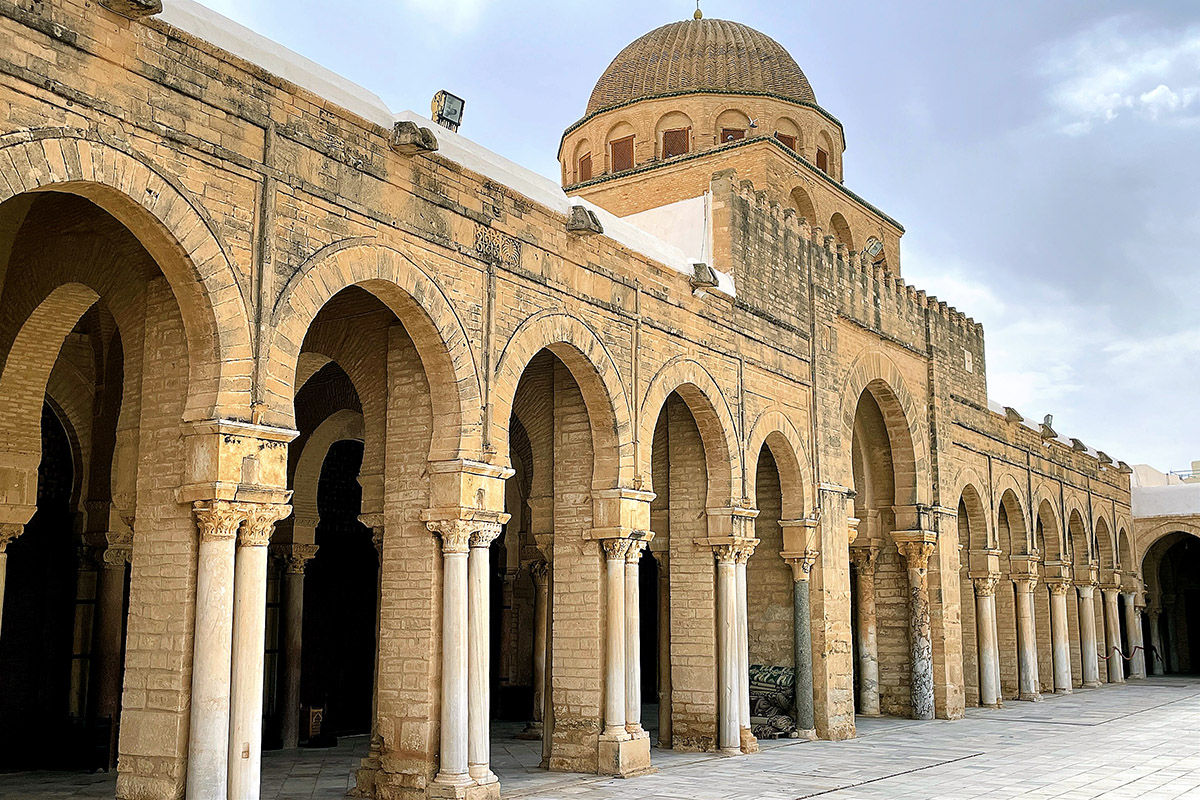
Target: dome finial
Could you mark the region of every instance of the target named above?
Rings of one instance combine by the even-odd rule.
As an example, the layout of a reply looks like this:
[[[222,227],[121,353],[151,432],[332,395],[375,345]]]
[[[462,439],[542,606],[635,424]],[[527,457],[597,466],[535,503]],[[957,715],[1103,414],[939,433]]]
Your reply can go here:
[[[703,14],[700,8],[700,0],[696,0],[696,10],[693,15],[695,20],[700,20],[703,18]]]

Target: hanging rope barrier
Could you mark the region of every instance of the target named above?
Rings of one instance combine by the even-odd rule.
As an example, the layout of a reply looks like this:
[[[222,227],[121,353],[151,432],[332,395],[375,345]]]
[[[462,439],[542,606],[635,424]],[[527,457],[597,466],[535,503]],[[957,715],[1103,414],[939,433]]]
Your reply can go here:
[[[1134,647],[1132,651],[1129,655],[1125,655],[1120,649],[1114,645],[1111,649],[1116,655],[1120,656],[1126,661],[1130,661],[1136,654],[1140,650],[1145,651],[1145,648],[1140,645]],[[1108,661],[1113,655],[1104,655],[1098,651],[1097,655],[1101,660]]]

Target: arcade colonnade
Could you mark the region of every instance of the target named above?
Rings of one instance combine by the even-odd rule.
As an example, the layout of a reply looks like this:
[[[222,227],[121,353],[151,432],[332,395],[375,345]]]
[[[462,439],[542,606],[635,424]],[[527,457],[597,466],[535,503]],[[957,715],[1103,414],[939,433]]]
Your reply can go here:
[[[228,250],[180,188],[140,160],[95,138],[72,136],[3,142],[5,157],[58,168],[9,175],[0,208],[9,263],[3,275],[0,545],[0,581],[43,525],[42,411],[54,411],[91,479],[72,493],[105,563],[129,561],[129,580],[101,582],[97,657],[111,696],[121,676],[118,796],[240,798],[259,794],[271,544],[289,564],[283,592],[285,741],[294,737],[305,563],[319,563],[315,478],[332,441],[361,440],[359,517],[378,551],[370,753],[358,773],[358,793],[379,798],[498,796],[499,784],[488,763],[494,664],[492,615],[494,561],[532,579],[531,730],[541,730],[546,768],[631,776],[650,768],[650,739],[641,715],[647,658],[655,651],[660,734],[676,749],[751,753],[750,655],[769,641],[796,672],[795,715],[803,732],[831,739],[854,735],[855,688],[860,712],[950,717],[961,714],[964,664],[956,618],[960,538],[970,540],[967,580],[976,595],[978,691],[985,704],[997,704],[1014,675],[1024,697],[1037,694],[1040,631],[1051,631],[1055,686],[1066,688],[1070,643],[1063,644],[1065,592],[1052,592],[1049,623],[1032,593],[1042,569],[1054,587],[1079,583],[1078,621],[1084,685],[1098,681],[1087,640],[1094,619],[1109,646],[1117,642],[1116,595],[1126,561],[1092,526],[1078,547],[1058,529],[1038,528],[1005,496],[977,530],[978,502],[996,487],[976,485],[955,511],[932,504],[928,444],[910,391],[895,367],[860,367],[829,402],[846,423],[822,429],[825,472],[816,480],[814,414],[767,394],[752,400],[715,358],[639,323],[626,359],[578,313],[486,309],[470,330],[442,287],[457,261],[414,256],[411,243],[351,239],[323,248],[258,302],[256,330]],[[75,344],[105,343],[83,374],[96,413],[71,411],[72,391],[57,391]],[[352,387],[341,400],[303,400],[305,383],[333,370]],[[642,569],[653,561],[658,581],[653,613],[644,613]],[[764,519],[755,481],[761,472],[778,490]],[[769,581],[785,588],[766,611],[757,606]],[[1013,603],[987,600],[1006,578],[1014,586]],[[645,648],[641,627],[653,620],[658,648]],[[123,667],[115,624],[126,604]],[[1012,610],[1018,647],[999,631]],[[102,381],[94,364],[114,365]],[[1097,581],[1106,602],[1091,603]]]

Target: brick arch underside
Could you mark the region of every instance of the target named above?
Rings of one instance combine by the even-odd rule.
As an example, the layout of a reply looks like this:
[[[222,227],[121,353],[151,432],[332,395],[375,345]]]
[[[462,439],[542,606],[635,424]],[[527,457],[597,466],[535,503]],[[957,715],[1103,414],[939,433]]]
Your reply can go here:
[[[443,289],[406,253],[368,238],[338,242],[319,251],[289,279],[271,312],[272,324],[263,384],[267,420],[287,427],[295,423],[294,398],[300,352],[305,336],[321,308],[340,291],[354,285],[367,291],[393,311],[413,342],[430,386],[434,425],[429,457],[431,461],[481,457],[481,394],[475,357],[465,330]]]
[[[743,454],[738,442],[737,426],[725,395],[711,374],[697,361],[684,357],[678,357],[664,365],[651,381],[640,410],[639,435],[640,446],[638,472],[647,488],[652,482],[652,445],[659,416],[672,393],[678,394],[692,415],[700,434],[708,477],[707,507],[716,508],[741,504],[743,500]]]
[[[597,489],[633,486],[633,433],[628,397],[614,359],[598,335],[581,320],[563,313],[541,312],[531,316],[518,326],[503,349],[496,367],[490,419],[491,446],[506,463],[509,456],[509,426],[517,401],[518,388],[530,362],[542,351],[548,351],[565,364],[581,391],[591,426],[594,460],[592,486]],[[537,435],[538,424],[531,418],[522,420],[536,448],[544,438]],[[535,466],[535,484],[540,484]],[[519,408],[523,417],[528,412]]]
[[[141,244],[168,282],[182,318],[188,345],[188,383],[184,419],[193,420],[219,417],[249,421],[251,384],[250,333],[244,298],[244,279],[217,234],[218,226],[175,177],[123,144],[100,140],[99,134],[63,129],[43,129],[0,137],[0,155],[30,168],[7,173],[8,183],[0,183],[0,204],[29,193],[58,192],[85,197],[121,223]]]
[[[768,449],[776,464],[779,475],[782,498],[782,519],[798,519],[807,515],[805,486],[808,473],[808,462],[802,440],[796,428],[781,409],[773,409],[760,415],[752,426],[747,446],[746,495],[753,500],[757,508],[757,465],[764,447]]]
[[[858,357],[849,368],[843,389],[842,423],[845,442],[852,446],[858,403],[864,392],[870,392],[883,415],[891,447],[895,477],[895,503],[900,505],[930,502],[931,486],[919,479],[919,475],[928,474],[930,464],[928,443],[919,423],[925,416],[920,410],[896,364],[883,353],[868,350]]]

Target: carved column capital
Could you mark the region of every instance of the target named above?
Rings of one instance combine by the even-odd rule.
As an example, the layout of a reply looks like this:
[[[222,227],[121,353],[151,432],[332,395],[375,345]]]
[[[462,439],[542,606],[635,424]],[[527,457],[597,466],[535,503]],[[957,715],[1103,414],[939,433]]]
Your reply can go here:
[[[985,597],[994,596],[997,587],[1000,581],[1000,575],[996,574],[990,574],[985,576],[972,578],[975,594],[979,597]]]
[[[229,540],[235,539],[239,529],[246,518],[247,512],[244,504],[220,500],[214,501],[197,501],[194,505],[194,513],[197,520],[200,542]]]
[[[1047,585],[1052,595],[1059,596],[1065,596],[1068,590],[1073,585],[1070,580],[1063,578],[1056,578],[1047,581]]]
[[[623,560],[627,557],[633,540],[622,538],[601,539],[601,545],[603,549],[607,560],[611,561],[618,560]]]
[[[474,548],[487,548],[500,536],[502,525],[498,522],[492,521],[476,523],[475,529],[470,533],[469,540],[469,547]]]
[[[907,568],[912,569],[927,570],[929,559],[934,551],[935,543],[929,541],[913,540],[897,542],[897,549],[901,556],[905,559]]]
[[[810,549],[800,553],[782,553],[780,554],[784,561],[791,567],[794,581],[803,581],[807,580],[816,560],[819,555],[819,551]]]
[[[549,571],[549,565],[547,561],[543,560],[537,560],[529,564],[529,568],[530,574],[535,586],[540,588],[546,581]]]
[[[737,539],[720,541],[711,544],[717,562],[732,562],[736,564],[745,564],[753,552],[759,539]]]
[[[114,568],[123,568],[132,561],[133,536],[132,532],[114,532],[110,531],[104,535],[103,548],[98,548],[99,554],[98,562],[105,567]]]
[[[441,538],[443,554],[466,554],[469,550],[471,535],[475,528],[475,524],[472,520],[462,519],[443,519],[441,520],[431,520],[426,523],[428,530]]]
[[[16,538],[21,535],[24,529],[24,525],[19,523],[0,523],[0,553],[5,552],[8,544]]]
[[[308,562],[314,558],[319,548],[316,544],[293,543],[272,546],[272,551],[275,556],[283,561],[285,570],[289,574],[303,574]]]
[[[630,545],[626,557],[626,563],[639,564],[642,555],[649,543],[645,538],[639,540],[630,540]]]
[[[867,546],[869,547],[853,547],[849,549],[850,559],[860,574],[869,576],[873,576],[875,572],[880,551],[879,547]]]
[[[244,547],[266,547],[274,530],[276,522],[287,517],[291,512],[291,506],[285,504],[245,503],[246,516],[241,528],[238,539],[238,545]]]

